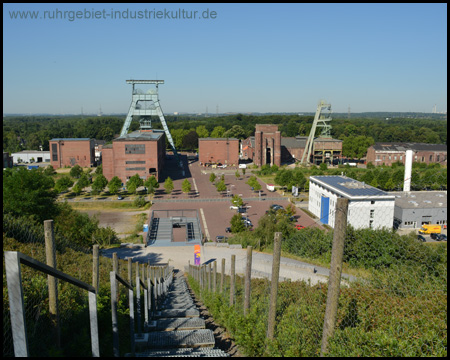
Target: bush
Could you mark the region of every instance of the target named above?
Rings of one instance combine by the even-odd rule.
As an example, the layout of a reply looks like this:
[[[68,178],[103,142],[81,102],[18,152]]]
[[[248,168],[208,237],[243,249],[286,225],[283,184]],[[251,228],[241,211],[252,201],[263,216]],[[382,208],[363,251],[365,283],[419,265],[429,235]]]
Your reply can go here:
[[[138,196],[134,199],[133,204],[133,206],[137,208],[139,208],[145,206],[147,202],[146,201],[144,196]]]

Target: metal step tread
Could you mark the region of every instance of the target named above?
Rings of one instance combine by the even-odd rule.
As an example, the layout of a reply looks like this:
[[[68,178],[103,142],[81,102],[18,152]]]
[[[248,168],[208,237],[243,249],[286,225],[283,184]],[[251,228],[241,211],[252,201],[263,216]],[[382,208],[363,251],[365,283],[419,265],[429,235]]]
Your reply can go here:
[[[135,354],[136,357],[181,357],[179,356],[186,357],[230,357],[227,353],[220,349],[210,348],[182,348],[180,349],[154,350]]]
[[[192,308],[190,309],[172,309],[162,310],[155,313],[154,318],[168,318],[187,317],[199,317],[200,315],[199,311],[196,309]]]
[[[199,317],[193,318],[170,318],[160,319],[154,322],[154,327],[150,326],[149,328],[157,331],[171,331],[190,330],[205,329],[205,320]]]
[[[168,331],[159,331],[148,333],[148,341],[147,343],[149,347],[155,349],[159,348],[192,347],[214,347],[215,343],[213,332],[208,329],[200,329],[198,330],[190,330]]]

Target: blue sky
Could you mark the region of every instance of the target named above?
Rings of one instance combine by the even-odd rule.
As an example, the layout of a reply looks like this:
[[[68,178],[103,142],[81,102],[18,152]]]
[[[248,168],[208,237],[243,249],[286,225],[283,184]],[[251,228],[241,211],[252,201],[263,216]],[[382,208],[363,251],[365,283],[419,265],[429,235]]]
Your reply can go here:
[[[127,79],[163,79],[166,83],[159,87],[161,105],[165,113],[180,112],[215,112],[217,104],[220,112],[314,112],[319,100],[324,99],[331,103],[334,112],[347,112],[349,105],[352,112],[379,111],[401,111],[430,112],[435,103],[438,111],[447,110],[447,4],[135,4],[3,4],[3,113],[81,113],[96,113],[101,105],[103,113],[127,113],[131,99],[131,85],[125,84]],[[39,11],[37,19],[12,19],[13,11]],[[164,11],[170,16],[180,9],[188,15],[197,10],[197,19],[182,19],[164,18]],[[139,11],[148,19],[118,19],[128,13],[129,18]],[[217,12],[214,19],[198,18],[206,10]],[[74,19],[76,10],[90,18]],[[156,18],[156,11],[162,11],[163,19]],[[100,18],[93,20],[94,10]]]

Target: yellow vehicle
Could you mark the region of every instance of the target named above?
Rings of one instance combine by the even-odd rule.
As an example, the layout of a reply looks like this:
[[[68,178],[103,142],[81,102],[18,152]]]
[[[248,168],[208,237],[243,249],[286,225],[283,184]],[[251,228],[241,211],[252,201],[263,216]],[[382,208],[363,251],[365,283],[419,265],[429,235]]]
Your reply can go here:
[[[436,233],[440,234],[441,232],[441,225],[439,225],[423,224],[419,231],[419,234],[429,234]]]

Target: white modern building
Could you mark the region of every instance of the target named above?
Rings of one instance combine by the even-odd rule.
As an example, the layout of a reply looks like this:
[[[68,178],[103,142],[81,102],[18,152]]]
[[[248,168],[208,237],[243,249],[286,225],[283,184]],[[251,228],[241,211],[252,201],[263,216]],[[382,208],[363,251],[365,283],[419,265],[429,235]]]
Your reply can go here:
[[[335,220],[335,213],[337,198],[347,198],[349,202],[347,221],[356,229],[365,228],[379,229],[384,228],[390,229],[393,227],[395,200],[395,196],[366,184],[344,176],[311,176],[309,186],[309,199],[308,210],[320,219],[321,223],[328,225],[334,228]]]
[[[25,163],[37,163],[46,162],[50,163],[50,151],[25,150],[19,152],[10,154],[13,158],[13,162],[14,164]]]
[[[442,225],[445,229],[447,226],[447,191],[405,191],[403,192],[390,192],[390,194],[395,196],[394,225],[399,228],[406,229],[414,229],[419,228],[425,224],[435,224]]]

